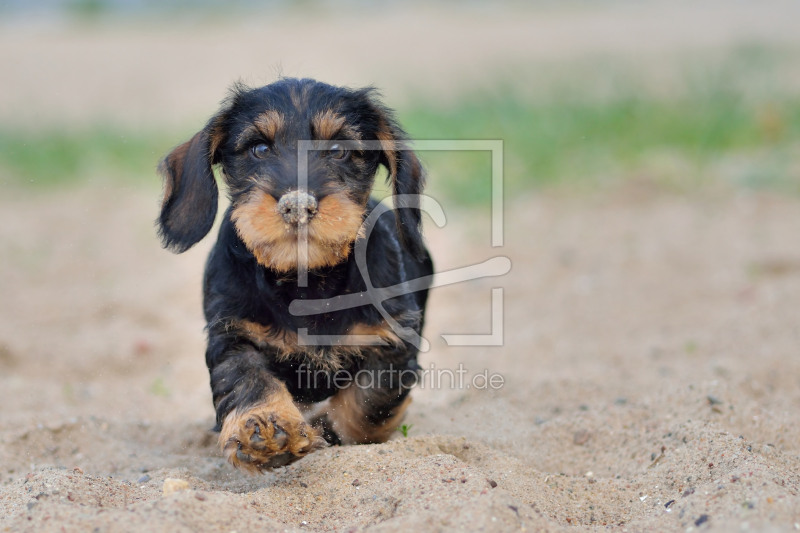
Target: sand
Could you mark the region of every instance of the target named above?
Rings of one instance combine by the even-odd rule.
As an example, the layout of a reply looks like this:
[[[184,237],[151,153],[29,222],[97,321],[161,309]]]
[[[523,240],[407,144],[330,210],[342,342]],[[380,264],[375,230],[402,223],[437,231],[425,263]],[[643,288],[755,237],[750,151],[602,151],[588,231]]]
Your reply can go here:
[[[159,185],[131,185],[91,175],[86,184],[47,191],[5,187],[0,199],[0,391],[0,531],[375,531],[440,530],[787,531],[800,529],[800,250],[800,198],[728,188],[680,193],[641,183],[592,192],[545,192],[507,201],[504,247],[490,247],[487,214],[447,208],[448,226],[428,229],[429,244],[439,269],[457,268],[503,254],[513,262],[509,275],[438,289],[431,294],[426,335],[433,347],[419,359],[430,372],[466,369],[469,385],[482,385],[481,374],[503,376],[502,388],[438,386],[416,390],[406,421],[408,432],[380,445],[325,448],[285,468],[256,477],[232,469],[217,452],[204,350],[200,281],[211,238],[179,257],[160,249],[152,222],[158,211]],[[397,35],[423,12],[423,26],[452,46],[430,56],[421,53],[432,41],[424,31],[410,49],[389,38],[383,56],[319,55],[313,40],[291,39],[291,27],[272,22],[286,74],[310,74],[339,83],[378,83],[394,103],[406,91],[430,84],[438,98],[466,79],[487,81],[484,66],[583,56],[597,51],[634,56],[722,49],[732,43],[769,37],[779,44],[797,42],[796,18],[738,3],[724,12],[660,3],[634,9],[621,2],[604,11],[546,7],[527,18],[460,14],[453,27],[426,11],[397,13],[395,30],[374,24],[382,18],[369,11],[359,35]],[[258,48],[233,56],[243,42],[271,38],[219,26],[209,33],[164,24],[143,38],[141,28],[5,29],[0,39],[0,68],[13,82],[0,93],[2,119],[29,127],[36,120],[129,122],[201,123],[232,79],[271,77],[270,65],[254,71]],[[491,293],[503,287],[502,346],[454,347],[441,335],[493,332]],[[324,40],[340,34],[313,20],[308,29]],[[106,74],[105,86],[81,84],[99,70]],[[74,73],[46,91],[47,74]],[[361,50],[356,34],[345,38],[345,51]],[[663,21],[686,21],[679,32]],[[205,58],[219,70],[210,76]]]
[[[450,388],[417,390],[406,421],[410,430],[381,445],[327,448],[281,470],[255,477],[231,469],[217,453],[203,351],[199,282],[207,243],[179,257],[160,250],[151,232],[156,190],[87,187],[55,195],[4,198],[0,231],[7,253],[0,289],[5,311],[0,324],[3,414],[0,430],[0,530],[241,531],[249,528],[327,530],[481,529],[486,530],[559,530],[577,526],[607,526],[616,530],[681,530],[694,527],[734,530],[792,529],[800,522],[800,386],[800,361],[797,357],[800,285],[800,256],[796,248],[800,200],[761,193],[723,192],[685,197],[667,193],[620,190],[593,194],[532,196],[509,207],[505,247],[465,245],[468,229],[486,222],[454,212],[446,228],[429,230],[430,247],[442,268],[468,265],[496,255],[507,255],[514,266],[507,276],[447,287],[433,292],[426,334],[433,348],[420,359],[426,369],[467,369],[468,382],[485,371],[504,376],[500,389]],[[441,333],[490,333],[490,288],[504,286],[503,347],[448,347]],[[165,479],[186,480],[189,489],[163,496]],[[108,197],[125,197],[124,207],[109,209]],[[20,232],[12,222],[37,213]]]

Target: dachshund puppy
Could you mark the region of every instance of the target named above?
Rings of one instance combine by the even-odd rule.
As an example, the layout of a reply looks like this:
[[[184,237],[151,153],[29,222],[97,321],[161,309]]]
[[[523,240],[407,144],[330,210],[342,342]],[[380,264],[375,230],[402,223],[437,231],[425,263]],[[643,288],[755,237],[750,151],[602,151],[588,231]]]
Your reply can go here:
[[[232,465],[255,472],[287,464],[327,444],[382,443],[396,430],[410,401],[409,390],[416,380],[418,348],[396,328],[421,333],[428,288],[415,286],[414,292],[394,293],[378,307],[367,298],[361,306],[300,314],[292,312],[291,302],[312,300],[331,301],[368,290],[353,250],[364,246],[371,287],[382,288],[401,286],[408,281],[432,275],[433,264],[421,238],[419,204],[412,200],[423,190],[424,172],[391,111],[379,102],[373,89],[352,90],[305,79],[284,79],[255,90],[236,84],[219,112],[197,134],[167,155],[158,167],[164,181],[164,198],[157,224],[164,247],[181,254],[207,235],[215,221],[219,193],[213,169],[217,166],[231,198],[205,269],[204,304],[208,338],[206,354],[221,449]],[[379,167],[385,167],[394,197],[412,199],[371,219],[372,228],[363,224],[379,203],[369,196]],[[315,142],[324,148],[300,151],[303,141]],[[358,338],[374,339],[367,343],[349,341]]]

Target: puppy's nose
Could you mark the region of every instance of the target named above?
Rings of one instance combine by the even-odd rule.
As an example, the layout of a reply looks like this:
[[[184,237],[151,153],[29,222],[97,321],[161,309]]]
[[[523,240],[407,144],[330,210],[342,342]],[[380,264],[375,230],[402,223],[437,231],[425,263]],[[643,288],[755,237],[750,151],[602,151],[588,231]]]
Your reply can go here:
[[[295,190],[285,194],[281,197],[278,203],[278,210],[288,224],[297,226],[307,224],[316,213],[318,205],[315,197],[304,191]]]

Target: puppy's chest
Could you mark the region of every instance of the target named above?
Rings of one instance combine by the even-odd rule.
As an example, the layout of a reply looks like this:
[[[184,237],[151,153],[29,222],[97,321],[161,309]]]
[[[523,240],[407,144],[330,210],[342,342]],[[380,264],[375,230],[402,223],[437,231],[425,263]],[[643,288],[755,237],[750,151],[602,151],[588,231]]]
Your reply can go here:
[[[300,324],[300,327],[291,327],[268,321],[234,320],[229,326],[248,339],[263,352],[277,362],[291,362],[326,371],[334,371],[349,367],[358,361],[372,355],[390,356],[404,345],[389,325],[384,322],[368,323],[364,321],[344,321],[320,315],[316,320],[311,320]]]

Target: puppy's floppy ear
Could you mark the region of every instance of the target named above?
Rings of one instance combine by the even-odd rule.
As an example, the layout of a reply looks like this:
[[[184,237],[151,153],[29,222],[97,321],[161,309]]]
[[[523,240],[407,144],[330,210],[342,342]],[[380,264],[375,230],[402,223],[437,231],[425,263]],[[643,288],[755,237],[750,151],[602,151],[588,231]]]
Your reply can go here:
[[[421,164],[415,153],[409,148],[405,132],[400,128],[391,111],[379,105],[373,104],[378,111],[378,129],[376,135],[382,146],[380,161],[388,170],[388,180],[391,185],[393,195],[405,195],[406,200],[400,205],[395,200],[395,211],[398,233],[405,249],[419,260],[426,256],[421,231],[421,213],[418,195],[422,193],[425,182],[424,172]]]
[[[187,142],[177,147],[161,161],[158,170],[164,181],[164,196],[160,215],[157,224],[163,247],[177,253],[182,253],[198,242],[210,231],[216,216],[218,201],[218,190],[212,169],[214,153],[219,143],[218,137],[214,132],[213,119],[205,128],[196,134]]]

